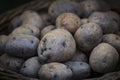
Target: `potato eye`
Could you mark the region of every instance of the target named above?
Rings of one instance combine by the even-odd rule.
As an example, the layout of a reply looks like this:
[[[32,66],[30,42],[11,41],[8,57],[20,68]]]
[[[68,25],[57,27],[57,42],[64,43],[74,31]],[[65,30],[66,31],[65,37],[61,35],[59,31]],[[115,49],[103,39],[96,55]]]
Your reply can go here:
[[[17,39],[15,38],[17,37],[13,37],[13,40]]]
[[[31,44],[35,43],[33,42],[35,41],[31,40]]]

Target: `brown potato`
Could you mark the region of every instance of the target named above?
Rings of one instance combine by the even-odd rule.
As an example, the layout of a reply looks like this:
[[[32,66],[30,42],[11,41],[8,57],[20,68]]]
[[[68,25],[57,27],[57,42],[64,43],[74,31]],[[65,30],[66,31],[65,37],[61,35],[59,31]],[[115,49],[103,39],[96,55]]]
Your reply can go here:
[[[24,61],[23,59],[14,57],[7,54],[2,54],[4,55],[0,56],[0,64],[4,65],[6,67],[11,70],[15,71],[19,71],[19,70],[21,67]]]
[[[20,34],[31,35],[37,37],[41,36],[40,35],[40,31],[39,28],[38,28],[35,26],[29,24],[26,24],[22,25],[19,27],[13,30],[13,33],[12,31],[11,35],[16,34]]]
[[[79,4],[75,2],[71,1],[67,1],[57,0],[58,1],[54,1],[49,8],[48,12],[50,15],[50,17],[51,15],[53,19],[56,19],[60,14],[68,12],[73,13],[74,13],[80,16],[82,12],[82,10]]]
[[[6,44],[5,52],[10,55],[23,58],[28,58],[36,55],[37,53],[37,49],[39,41],[36,37],[29,35],[19,34],[15,34],[17,35],[11,35],[7,43]]]
[[[22,25],[25,24],[29,24],[37,27],[41,30],[44,26],[44,23],[40,15],[38,14],[34,11],[30,10],[23,12],[21,16],[20,16],[22,20]]]
[[[90,57],[89,62],[92,68],[95,72],[102,73],[107,73],[113,71],[116,67],[118,63],[119,59],[119,55],[116,49],[110,45],[106,43],[102,43],[100,44],[94,48],[92,52],[91,53]]]
[[[50,26],[46,26],[46,27],[42,29],[41,34],[41,38],[46,34],[51,31],[57,28],[53,25],[48,25]]]
[[[83,10],[82,17],[87,18],[94,12],[97,11],[106,11],[110,10],[110,6],[105,2],[102,0],[85,0],[80,3],[80,4]]]
[[[120,54],[120,36],[113,34],[107,34],[103,36],[103,42],[107,43],[111,45],[115,48],[116,48],[116,49]]]
[[[84,24],[86,24],[90,22],[88,19],[88,18],[85,18],[81,19],[82,26]]]
[[[67,29],[70,33],[74,34],[79,27],[81,26],[81,22],[80,18],[76,15],[72,13],[64,13],[59,16],[58,17],[56,21],[56,25],[58,29],[59,28]]]
[[[5,52],[5,48],[8,38],[8,36],[4,35],[0,35],[0,55],[1,55]]]
[[[52,62],[54,63],[50,63],[42,65],[40,69],[38,74],[40,79],[45,80],[70,80],[70,79],[72,76],[72,71],[69,69],[71,68],[69,68],[65,65],[61,63]]]
[[[82,62],[86,62],[87,64],[88,61],[87,56],[83,53],[77,50],[73,57],[69,60],[71,61],[75,61]]]
[[[100,26],[102,29],[104,34],[115,33],[117,33],[119,30],[119,25],[116,21],[112,20],[110,19],[112,19],[111,16],[110,16],[104,12],[94,12],[94,14],[93,12],[89,18],[89,21],[92,22],[96,23],[96,24],[100,25]]]
[[[46,34],[41,40],[38,47],[38,55],[41,61],[51,62],[55,61],[59,62],[63,62],[69,60],[74,54],[76,49],[76,45],[75,41],[73,37],[67,30],[63,29],[57,29],[55,30],[54,30]]]
[[[77,43],[80,50],[84,52],[89,52],[97,45],[101,42],[103,35],[102,31],[99,25],[98,25],[94,23],[89,23],[82,25],[76,32],[74,37],[76,41],[76,43]]]
[[[35,78],[38,77],[38,72],[41,66],[41,63],[40,65],[38,57],[32,57],[28,59],[23,63],[23,64],[20,70],[20,74],[21,73],[26,76],[33,77]]]
[[[65,63],[72,71],[73,73],[73,80],[79,80],[89,77],[91,73],[91,70],[89,64],[85,63],[86,62],[82,62],[74,61],[76,62],[72,61],[69,61]]]

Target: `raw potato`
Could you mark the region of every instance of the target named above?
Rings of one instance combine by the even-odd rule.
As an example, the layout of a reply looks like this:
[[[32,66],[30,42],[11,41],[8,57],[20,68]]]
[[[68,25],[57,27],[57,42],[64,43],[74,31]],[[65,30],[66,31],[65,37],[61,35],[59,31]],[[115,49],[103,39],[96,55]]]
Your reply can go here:
[[[77,80],[81,79],[79,80],[86,78],[90,76],[91,70],[89,64],[85,63],[86,62],[82,62],[74,61],[76,62],[72,61],[68,61],[70,62],[64,63],[72,70],[73,74],[73,80]]]
[[[103,36],[103,42],[107,43],[111,45],[115,48],[116,48],[119,53],[120,53],[120,36],[113,34],[107,34]]]
[[[26,24],[22,25],[19,27],[13,30],[12,34],[11,32],[12,36],[14,34],[20,34],[31,35],[37,37],[41,36],[40,35],[40,31],[39,28],[38,28],[35,26],[29,24]]]
[[[51,19],[51,17],[48,13],[45,12],[41,14],[40,15],[43,20],[44,24],[44,26],[47,26],[53,24],[53,23]]]
[[[88,18],[85,18],[81,19],[82,26],[84,24],[86,24],[90,22],[88,19]]]
[[[97,45],[101,42],[103,35],[102,31],[99,25],[98,25],[94,23],[87,23],[83,25],[76,31],[76,32],[74,37],[76,41],[76,43],[77,43],[80,50],[84,52],[89,52]]]
[[[0,56],[0,64],[1,64],[8,68],[9,69],[13,70],[14,71],[19,71],[19,70],[21,67],[24,61],[23,59],[14,57],[7,54],[2,54],[4,55]]]
[[[61,63],[52,62],[54,63],[50,63],[42,65],[40,69],[38,74],[40,79],[45,80],[70,80],[70,79],[72,76],[72,71],[69,69],[71,68],[69,68],[65,65]]]
[[[19,34],[15,34],[17,35],[11,35],[7,43],[6,44],[5,52],[10,55],[23,58],[28,58],[33,56],[37,54],[37,49],[39,42],[39,41],[36,37],[29,35]]]
[[[4,35],[0,35],[0,55],[1,55],[5,52],[5,48],[8,38],[8,36]]]
[[[119,55],[115,48],[110,45],[106,43],[102,43],[100,44],[94,48],[90,56],[89,62],[92,68],[95,72],[102,73],[107,73],[113,71],[116,67],[118,63],[119,59]]]
[[[11,33],[14,29],[18,27],[22,24],[22,20],[20,16],[16,16],[18,17],[13,18],[10,23],[8,29],[9,33]]]
[[[80,4],[83,10],[82,17],[87,18],[94,12],[97,11],[106,11],[110,10],[110,8],[108,4],[102,0],[85,0],[80,3]]]
[[[43,29],[41,32],[41,38],[46,34],[51,31],[57,28],[53,25],[48,25],[50,26],[47,26],[44,28]]]
[[[88,61],[87,56],[83,53],[77,50],[73,57],[72,57],[70,61],[74,61],[85,62],[87,63]]]
[[[57,28],[61,28],[66,29],[71,33],[74,34],[79,27],[81,26],[81,22],[80,18],[76,15],[72,13],[64,13],[62,14],[57,18],[56,23]]]
[[[82,12],[82,10],[79,4],[75,2],[71,1],[67,1],[57,0],[59,1],[54,1],[49,8],[48,13],[49,11],[50,17],[51,15],[53,19],[56,19],[60,14],[68,12],[73,13],[74,13],[80,16]]]
[[[40,65],[38,57],[32,57],[28,59],[23,63],[23,64],[20,70],[20,74],[21,73],[26,76],[30,77],[34,77],[34,78],[38,77],[38,72],[41,66],[41,63]]]
[[[41,61],[51,62],[55,61],[56,62],[63,62],[69,60],[74,54],[76,50],[76,45],[75,41],[73,37],[67,30],[61,29],[57,29],[55,30],[54,30],[46,34],[41,40],[38,47],[38,55]]]
[[[110,19],[112,19],[112,16],[111,16],[104,12],[94,12],[94,14],[93,12],[89,18],[89,21],[92,22],[96,23],[96,24],[100,25],[100,26],[102,29],[104,34],[115,33],[117,33],[119,30],[119,24],[115,21]]]
[[[34,11],[29,10],[24,12],[23,13],[21,16],[22,21],[22,25],[25,24],[29,24],[37,27],[41,30],[44,26],[44,23],[40,15],[38,14]]]

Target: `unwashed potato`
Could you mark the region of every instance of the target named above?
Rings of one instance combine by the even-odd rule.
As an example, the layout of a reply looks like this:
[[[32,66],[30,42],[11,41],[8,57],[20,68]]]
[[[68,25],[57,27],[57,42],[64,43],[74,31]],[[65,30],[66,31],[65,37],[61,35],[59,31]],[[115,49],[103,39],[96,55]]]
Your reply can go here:
[[[85,0],[80,3],[80,4],[83,10],[82,17],[87,18],[94,12],[97,11],[106,11],[110,10],[110,6],[105,2],[102,0]]]
[[[101,42],[103,35],[102,31],[99,25],[98,25],[94,23],[90,23],[92,22],[88,23],[87,23],[81,26],[76,32],[74,36],[75,39],[77,44],[78,44],[78,48],[82,51],[85,52],[89,52],[97,45]]]
[[[22,25],[19,27],[13,30],[13,33],[12,31],[11,35],[16,34],[20,34],[31,35],[37,37],[41,36],[40,35],[40,31],[39,28],[33,25],[27,24],[23,24],[25,25]]]
[[[2,54],[4,55],[0,56],[0,64],[1,64],[8,68],[9,69],[13,70],[14,71],[19,71],[19,70],[24,62],[24,60],[23,59],[14,57],[7,54]]]
[[[75,61],[82,62],[86,62],[87,64],[88,61],[87,56],[83,53],[77,50],[73,57],[69,60],[71,61]]]
[[[119,24],[114,20],[112,20],[112,16],[108,15],[106,12],[95,12],[91,14],[89,18],[89,21],[92,22],[96,23],[96,24],[100,25],[100,26],[102,29],[104,34],[115,33],[117,33],[119,30]]]
[[[82,26],[84,24],[86,24],[90,22],[88,19],[88,18],[85,18],[81,19]]]
[[[8,32],[11,33],[14,29],[18,27],[22,24],[22,20],[20,16],[16,16],[18,17],[13,18],[10,22],[8,29]]]
[[[85,63],[86,62],[82,62],[74,61],[76,62],[72,61],[69,61],[65,63],[72,71],[73,73],[73,80],[77,80],[81,79],[79,80],[86,78],[90,76],[91,72],[91,70],[89,64]]]
[[[107,73],[113,71],[116,67],[118,63],[119,59],[119,55],[116,49],[110,45],[106,43],[100,43],[99,45],[95,47],[91,53],[89,61],[90,65],[95,72],[102,73]]]
[[[37,27],[41,30],[44,26],[44,24],[43,20],[40,15],[36,12],[31,10],[30,10],[23,12],[21,16],[20,16],[22,20],[22,25],[25,24],[29,24]]]
[[[50,17],[51,15],[53,19],[56,19],[60,14],[68,12],[73,13],[74,13],[80,16],[82,12],[82,10],[79,4],[77,2],[62,0],[56,0],[58,1],[54,1],[49,8],[48,12],[50,15]]]
[[[111,45],[115,48],[116,48],[119,53],[120,53],[120,36],[119,36],[115,34],[107,34],[103,36],[103,42],[107,43]]]
[[[28,58],[33,56],[37,54],[37,49],[39,42],[39,41],[36,37],[29,35],[19,34],[15,34],[17,35],[11,35],[7,43],[6,44],[5,52],[10,55],[23,58]]]
[[[40,59],[40,60],[48,62],[52,62],[55,61],[59,62],[63,62],[70,59],[74,54],[76,50],[76,45],[75,41],[73,37],[67,30],[63,29],[57,29],[55,30],[54,30],[46,34],[41,40],[38,47],[38,55]]]
[[[38,74],[40,79],[45,80],[70,80],[70,79],[72,76],[72,72],[70,68],[69,68],[65,65],[61,63],[60,63],[52,62],[54,63],[50,63],[42,65],[40,69]]]
[[[57,28],[55,27],[57,26],[51,25],[47,26],[46,27],[42,29],[41,33],[40,37],[41,35],[41,38],[46,34],[51,31]]]
[[[61,14],[61,15],[57,17],[56,24],[57,28],[61,28],[66,29],[73,34],[75,33],[77,29],[81,26],[81,22],[80,18],[76,15],[72,13],[65,13]]]
[[[5,52],[5,48],[8,38],[8,36],[4,35],[0,35],[0,55],[1,55]]]
[[[38,72],[41,66],[41,64],[39,62],[38,57],[32,57],[28,59],[23,63],[23,64],[20,70],[20,73],[26,76],[33,77],[38,77]]]

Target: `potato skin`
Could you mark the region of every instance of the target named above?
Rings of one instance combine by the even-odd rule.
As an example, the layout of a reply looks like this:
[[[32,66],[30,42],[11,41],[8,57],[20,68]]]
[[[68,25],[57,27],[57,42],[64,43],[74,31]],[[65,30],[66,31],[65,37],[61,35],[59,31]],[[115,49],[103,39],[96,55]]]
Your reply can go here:
[[[38,47],[38,54],[39,58],[43,61],[50,62],[56,61],[59,62],[63,62],[70,59],[74,54],[76,49],[76,45],[75,41],[73,37],[67,30],[63,29],[58,29],[54,30],[46,34],[41,40]]]
[[[101,73],[107,73],[113,71],[116,67],[118,63],[119,59],[119,55],[116,49],[110,45],[106,43],[102,43],[100,44],[94,48],[92,52],[91,53],[89,61],[90,64],[92,69],[96,72]]]
[[[0,55],[1,55],[5,52],[5,48],[8,38],[8,36],[4,35],[0,35]]]
[[[54,63],[50,63],[42,65],[40,69],[38,74],[40,79],[47,80],[70,80],[70,79],[72,76],[72,71],[69,69],[71,68],[69,68],[65,65],[61,63],[53,62]]]
[[[82,26],[84,24],[86,24],[90,22],[88,19],[88,18],[85,18],[81,19]]]
[[[65,63],[72,71],[73,73],[73,80],[77,80],[81,79],[79,80],[86,78],[90,76],[91,71],[90,67],[87,63],[83,62],[74,61],[76,62],[72,61],[69,61]]]
[[[18,72],[24,62],[24,60],[20,58],[14,57],[7,54],[2,54],[4,55],[0,56],[0,64],[4,65],[6,67],[11,70]]]
[[[82,62],[86,62],[87,64],[88,60],[86,55],[84,55],[86,54],[77,50],[74,55],[70,60],[70,61],[74,61],[75,63],[75,61]]]
[[[53,25],[48,25],[50,26],[46,26],[46,27],[42,29],[41,34],[41,38],[46,34],[51,31],[57,28]]]
[[[6,44],[5,52],[10,55],[23,58],[28,58],[33,56],[37,54],[37,51],[36,53],[39,41],[36,37],[29,35],[19,34],[15,34],[17,35],[11,35],[7,43]]]
[[[82,12],[82,10],[79,4],[75,2],[71,1],[65,1],[67,0],[61,1],[63,0],[57,0],[59,1],[54,1],[49,8],[48,12],[53,19],[56,19],[60,14],[68,12],[73,13],[74,13],[80,16]]]
[[[103,42],[107,43],[111,45],[115,48],[116,48],[116,49],[120,54],[120,36],[119,36],[115,34],[107,34],[103,36]]]
[[[77,44],[78,44],[78,48],[82,51],[85,52],[89,52],[97,45],[101,42],[103,35],[102,31],[99,25],[98,25],[94,23],[90,23],[92,22],[85,24],[80,27],[76,32],[74,36],[75,39]]]
[[[14,34],[20,34],[31,35],[37,37],[41,36],[40,35],[40,31],[39,28],[38,28],[35,26],[29,24],[26,24],[22,25],[19,27],[13,30],[12,34],[11,32],[12,36]]]
[[[62,28],[68,30],[70,33],[74,34],[76,31],[81,25],[81,21],[79,17],[79,16],[76,15],[72,13],[64,13],[59,16],[58,17],[56,21],[56,24],[57,28]]]
[[[100,25],[100,26],[102,29],[104,34],[117,33],[118,33],[119,29],[119,24],[113,20],[112,21],[113,17],[112,19],[110,15],[106,14],[106,12],[95,12],[91,14],[89,18],[89,21],[92,22],[96,23],[96,24]]]
[[[82,17],[87,18],[94,12],[99,11],[106,11],[110,10],[110,6],[105,2],[102,0],[85,0],[80,3],[80,4],[83,10]],[[104,8],[103,9],[103,7],[104,7]]]
[[[20,70],[20,73],[26,76],[33,77],[35,78],[38,77],[38,72],[41,66],[40,61],[39,63],[39,58],[37,57],[32,57],[28,59],[23,63],[23,64]]]
[[[43,20],[39,14],[37,14],[37,12],[30,10],[26,10],[28,11],[23,12],[20,17],[21,17],[22,21],[22,25],[25,24],[29,24],[37,27],[41,30],[44,26],[44,24]]]

